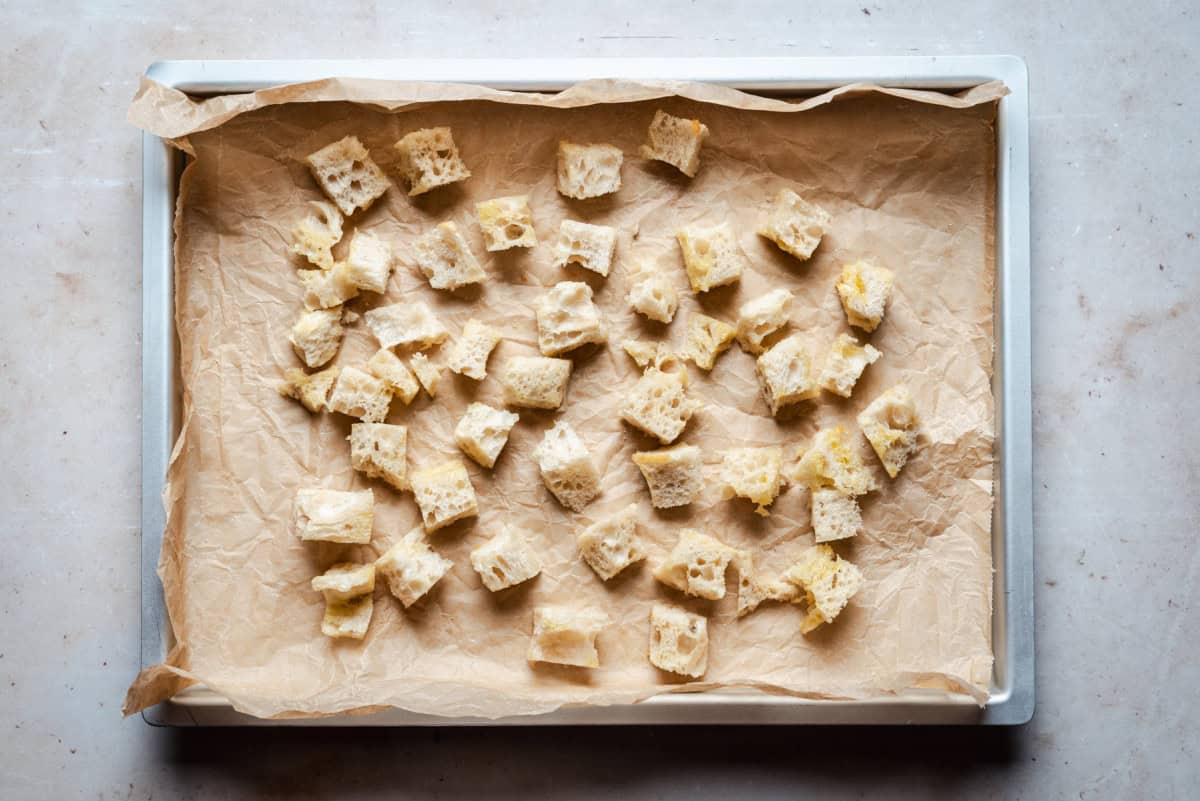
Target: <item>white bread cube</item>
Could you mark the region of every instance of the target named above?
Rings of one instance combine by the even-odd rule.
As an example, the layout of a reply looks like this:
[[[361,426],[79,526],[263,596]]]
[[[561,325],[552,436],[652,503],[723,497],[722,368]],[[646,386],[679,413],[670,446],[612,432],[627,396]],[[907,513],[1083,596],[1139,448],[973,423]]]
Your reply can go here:
[[[381,478],[394,488],[401,491],[407,489],[407,459],[406,452],[407,430],[405,426],[376,423],[354,423],[348,438],[351,448],[351,464],[354,469],[372,478]]]
[[[484,238],[486,250],[490,252],[502,251],[516,247],[533,248],[538,242],[528,201],[528,195],[519,195],[496,198],[476,204],[476,213]]]
[[[486,278],[486,274],[472,253],[468,244],[453,221],[446,221],[437,225],[415,241],[412,250],[418,267],[428,280],[432,288],[452,291],[464,286],[480,283]]]
[[[861,511],[856,498],[832,488],[816,488],[811,490],[811,516],[815,542],[820,543],[852,538],[862,530],[863,526]]]
[[[793,334],[774,345],[757,359],[756,368],[763,394],[772,415],[777,415],[783,408],[801,401],[816,398],[820,391],[813,374],[812,360],[800,334]]]
[[[730,561],[738,556],[738,551],[711,537],[693,529],[684,529],[672,551],[654,572],[654,578],[664,584],[694,596],[711,600],[719,600],[726,595],[725,573]]]
[[[507,361],[501,375],[505,404],[512,406],[553,410],[561,407],[566,397],[572,364],[569,360],[544,357],[513,357]]]
[[[345,263],[337,263],[329,270],[298,270],[298,276],[304,292],[303,301],[307,309],[327,309],[338,307],[346,301],[357,297],[360,290],[352,283]]]
[[[623,340],[621,346],[640,369],[652,366],[664,371],[674,370],[679,366],[675,355],[665,343],[640,340]]]
[[[676,233],[691,288],[696,293],[706,292],[712,289],[737,282],[749,265],[748,260],[738,243],[731,225],[727,222],[712,226],[690,224]]]
[[[560,420],[546,432],[532,455],[538,466],[543,482],[563,506],[578,513],[600,492],[600,476],[583,441],[566,421]]]
[[[859,453],[846,440],[846,432],[840,425],[830,428],[819,430],[793,470],[791,479],[806,485],[811,489],[832,488],[846,494],[856,496],[865,494],[875,489],[875,479],[863,463]]]
[[[315,488],[300,488],[294,498],[293,517],[296,533],[300,540],[360,544],[369,543],[373,528],[373,494],[370,490],[347,492]]]
[[[633,310],[651,320],[663,323],[671,323],[678,308],[678,294],[673,284],[665,275],[658,273],[643,274],[632,283],[627,294],[627,300]]]
[[[861,587],[863,578],[860,570],[853,564],[839,557],[828,544],[820,544],[812,547],[803,552],[797,562],[783,574],[782,580],[798,588],[803,594],[808,606],[808,611],[801,623],[801,632],[806,634],[823,624],[833,622]]]
[[[701,406],[699,401],[689,399],[686,393],[687,375],[685,370],[666,372],[650,366],[626,396],[620,410],[620,417],[627,423],[658,439],[663,445],[669,445],[682,433],[691,417]]]
[[[654,508],[673,508],[689,504],[699,497],[704,488],[702,452],[698,446],[678,445],[670,448],[634,453],[632,459],[642,473],[650,493]]]
[[[809,259],[819,244],[831,221],[830,214],[820,207],[806,201],[791,189],[783,188],[777,194],[773,208],[758,229],[758,234],[774,242],[779,248],[803,261]]]
[[[373,611],[373,596],[368,593],[343,601],[326,601],[326,609],[322,620],[321,631],[324,636],[335,638],[364,639]]]
[[[708,640],[707,619],[675,606],[656,602],[651,609],[650,622],[649,660],[656,667],[662,670],[693,678],[701,678],[707,669]]]
[[[432,532],[464,518],[476,516],[478,512],[476,496],[468,472],[459,460],[450,460],[435,467],[413,473],[410,478],[410,484],[417,504],[420,510],[426,531]]]
[[[599,656],[596,644],[597,635],[609,625],[610,620],[602,611],[589,609],[583,610],[559,606],[543,606],[534,608],[532,633],[527,655],[527,661],[549,663],[588,668],[599,667]]]
[[[729,348],[736,335],[736,329],[724,322],[698,312],[693,312],[688,315],[686,329],[687,346],[686,355],[700,368],[706,370],[712,369],[718,356]]]
[[[602,344],[607,341],[607,332],[599,311],[593,302],[591,288],[583,282],[560,282],[538,298],[535,307],[537,320],[539,348],[544,356],[557,356],[589,343]]]
[[[779,446],[728,449],[724,452],[721,473],[724,496],[745,498],[756,504],[756,513],[763,516],[769,514],[768,508],[778,495],[781,486],[782,450]]]
[[[621,188],[621,169],[623,161],[623,153],[618,147],[605,144],[578,144],[563,140],[559,142],[557,161],[557,189],[563,196],[576,199],[588,199],[616,192]]]
[[[916,449],[919,423],[914,402],[908,389],[902,385],[897,385],[884,392],[868,405],[857,417],[858,424],[890,477],[895,478]]]
[[[383,381],[392,392],[394,397],[398,397],[406,405],[412,401],[420,388],[416,377],[413,373],[394,352],[386,349],[380,349],[366,363],[367,370],[374,376]]]
[[[449,336],[449,332],[435,316],[427,304],[420,301],[408,301],[375,308],[365,313],[366,324],[383,348],[402,347],[425,348],[442,342]]]
[[[285,375],[285,381],[277,388],[281,395],[298,400],[309,411],[315,413],[323,411],[331,388],[341,370],[334,366],[310,375],[300,368],[290,368]]]
[[[366,422],[378,423],[383,421],[388,413],[392,395],[387,383],[354,367],[347,367],[340,372],[326,405],[329,410],[353,417],[357,417]]]
[[[334,264],[332,248],[342,237],[344,219],[340,210],[333,204],[326,201],[310,201],[308,213],[295,223],[292,232],[291,253],[304,257],[315,266],[327,270],[332,268]]]
[[[487,589],[492,592],[508,588],[532,579],[540,573],[542,568],[540,559],[525,537],[507,525],[486,543],[469,552],[472,566]]]
[[[631,504],[622,510],[585,528],[577,537],[577,544],[581,555],[587,564],[605,581],[610,580],[626,568],[647,557],[637,527],[637,508],[635,504]]]
[[[292,328],[289,339],[295,351],[307,366],[314,369],[323,366],[335,356],[340,346],[344,333],[341,308],[308,310],[301,314]]]
[[[349,216],[359,209],[366,209],[389,188],[390,184],[383,172],[371,158],[367,150],[355,136],[348,136],[309,155],[306,161],[315,179],[325,193],[337,206],[344,215]]]
[[[449,127],[434,127],[410,132],[393,145],[399,155],[398,170],[409,186],[409,196],[417,196],[437,187],[464,180],[472,175],[461,158]]]
[[[425,354],[419,352],[412,355],[410,359],[410,365],[420,384],[432,399],[436,397],[442,374],[442,368],[431,362]]]
[[[819,383],[826,390],[843,397],[850,398],[855,385],[866,368],[881,357],[881,352],[869,344],[860,347],[857,341],[853,336],[843,333],[838,336],[832,344],[830,353],[820,376]]]
[[[392,594],[407,608],[426,595],[454,564],[448,559],[444,558],[429,547],[422,529],[418,527],[409,532],[402,540],[394,545],[375,561],[376,571],[386,580]]]
[[[737,603],[737,617],[742,617],[754,611],[766,600],[794,601],[799,592],[795,587],[782,581],[767,579],[757,574],[754,568],[752,555],[747,551],[739,551],[734,563],[739,573],[739,581]]]
[[[700,167],[700,154],[702,143],[709,133],[709,129],[698,120],[677,118],[658,109],[648,129],[647,143],[641,146],[640,153],[644,158],[661,161],[673,165],[688,177],[694,177]]]
[[[777,288],[743,304],[739,309],[737,332],[738,341],[747,352],[758,355],[763,352],[765,339],[788,323],[793,297],[789,289]]]
[[[487,374],[486,366],[491,353],[501,338],[499,333],[493,328],[471,317],[465,324],[461,335],[448,354],[446,361],[447,366],[454,372],[475,380],[483,380]]]
[[[554,264],[558,267],[565,267],[572,262],[605,277],[609,274],[616,247],[616,230],[610,226],[593,225],[570,220],[563,220],[553,247]]]
[[[455,428],[455,439],[459,448],[481,466],[491,469],[506,444],[511,430],[519,420],[518,414],[494,408],[484,403],[471,403]]]
[[[313,578],[310,583],[312,590],[323,593],[326,601],[344,601],[373,592],[375,585],[375,565],[371,563],[360,564],[350,562],[336,563],[322,574]]]
[[[347,257],[344,265],[348,282],[357,288],[376,293],[385,293],[391,273],[393,261],[392,248],[386,241],[367,231],[357,231],[351,240]]]
[[[869,333],[875,330],[884,317],[885,308],[892,290],[894,279],[893,272],[864,261],[860,261],[845,265],[835,286],[845,312],[848,323]]]

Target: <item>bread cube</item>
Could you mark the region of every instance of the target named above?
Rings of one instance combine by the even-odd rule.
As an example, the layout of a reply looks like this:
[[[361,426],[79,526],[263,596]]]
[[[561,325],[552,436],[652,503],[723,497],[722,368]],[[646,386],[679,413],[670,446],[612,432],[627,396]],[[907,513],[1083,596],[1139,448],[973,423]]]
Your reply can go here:
[[[618,147],[605,144],[578,144],[560,140],[557,159],[557,189],[563,196],[576,199],[594,198],[615,192],[621,188],[621,169],[623,161],[623,153]]]
[[[401,347],[425,348],[442,342],[449,336],[449,332],[435,316],[429,306],[423,302],[412,300],[375,308],[366,312],[364,316],[368,327],[383,348]]]
[[[857,417],[858,424],[882,463],[890,478],[895,478],[916,449],[919,423],[914,402],[908,389],[902,385],[897,385],[884,392],[868,405]]]
[[[832,488],[813,488],[811,492],[811,516],[815,542],[820,543],[852,538],[862,530],[863,526],[861,512],[856,498]]]
[[[721,321],[698,312],[693,312],[688,315],[686,328],[687,342],[686,356],[702,369],[711,371],[717,357],[729,347],[736,334],[736,328]]]
[[[800,334],[794,334],[777,343],[756,359],[756,368],[763,394],[772,415],[777,415],[783,408],[801,401],[815,398],[819,393],[819,388],[814,378],[811,358]]]
[[[326,609],[322,620],[321,631],[323,635],[332,638],[340,638],[361,639],[365,637],[373,611],[373,596],[368,593],[343,601],[326,601]]]
[[[329,270],[299,270],[298,275],[304,292],[303,301],[307,309],[327,309],[338,307],[346,301],[357,297],[359,289],[352,283],[345,263],[337,263]]]
[[[846,431],[840,426],[817,431],[810,446],[797,463],[791,477],[796,481],[807,485],[810,489],[833,488],[843,493],[854,496],[862,495],[875,489],[875,480],[863,463],[859,454],[846,440]]]
[[[399,397],[405,405],[410,404],[420,388],[416,377],[413,373],[394,352],[386,349],[380,349],[366,363],[367,370],[374,376],[383,381],[392,392],[394,397]]]
[[[480,283],[486,278],[486,274],[474,256],[454,221],[447,221],[439,224],[416,240],[413,247],[414,256],[418,267],[428,280],[432,288],[452,291],[464,286]]]
[[[533,452],[533,458],[537,462],[541,476],[545,485],[564,507],[579,513],[600,491],[600,476],[583,441],[566,421],[560,420],[544,434],[542,441]]]
[[[570,360],[542,357],[513,357],[507,361],[501,376],[505,404],[512,406],[552,410],[560,408],[565,400],[572,367]]]
[[[285,375],[285,381],[277,388],[281,395],[298,400],[309,411],[315,413],[323,411],[331,388],[340,371],[338,367],[334,366],[310,375],[300,368],[290,368]]]
[[[295,351],[307,366],[314,369],[323,366],[335,356],[340,346],[344,333],[341,308],[309,310],[302,313],[292,327],[289,339]]]
[[[740,618],[754,611],[766,600],[794,601],[799,592],[794,586],[778,580],[770,580],[758,575],[754,568],[752,555],[746,551],[740,551],[733,561],[739,573],[739,580],[736,615]]]
[[[494,408],[484,403],[471,403],[455,428],[455,439],[459,448],[482,467],[492,468],[501,451],[506,445],[511,429],[520,420],[517,414]]]
[[[308,213],[294,224],[290,252],[305,258],[311,263],[324,270],[332,269],[334,263],[331,249],[342,237],[344,219],[340,210],[333,204],[326,201],[310,201]]]
[[[835,285],[847,318],[848,323],[869,333],[875,330],[884,317],[885,308],[892,290],[894,278],[893,272],[864,261],[859,261],[844,266],[839,279]]]
[[[812,547],[803,552],[797,562],[783,574],[782,580],[795,586],[803,593],[809,609],[801,624],[801,632],[807,634],[823,624],[833,622],[861,587],[863,578],[860,570],[854,565],[838,556],[828,544],[820,544]]]
[[[392,268],[393,260],[392,249],[389,243],[367,231],[357,231],[351,240],[344,268],[348,282],[357,288],[376,293],[382,293],[386,291]]]
[[[675,167],[688,177],[694,177],[699,169],[701,147],[710,130],[698,120],[677,118],[658,109],[648,129],[648,142],[640,147],[640,153],[645,158],[665,162]]]
[[[756,504],[756,513],[765,516],[769,514],[768,508],[777,496],[781,485],[782,449],[778,446],[752,448],[738,448],[726,450],[723,454],[721,477],[724,487],[723,493],[725,497],[738,497],[745,498]]]
[[[782,288],[776,288],[742,305],[739,310],[737,337],[740,344],[748,353],[759,354],[765,349],[763,343],[765,339],[788,323],[793,297],[791,292]]]
[[[454,564],[448,559],[444,558],[429,547],[422,529],[418,527],[409,532],[402,540],[394,545],[375,561],[376,571],[385,579],[392,594],[407,608],[425,596]]]
[[[304,541],[322,541],[342,543],[364,544],[370,541],[373,528],[373,494],[370,490],[347,492],[316,488],[302,488],[297,491],[294,501],[293,518],[297,536]]]
[[[365,422],[379,423],[385,419],[388,413],[392,395],[389,387],[385,382],[354,367],[347,367],[340,372],[327,402],[327,408],[331,411],[359,418]]]
[[[639,276],[631,285],[626,298],[633,310],[651,320],[663,323],[671,323],[678,308],[678,293],[668,277],[659,273]]]
[[[738,551],[711,537],[693,529],[684,529],[674,547],[663,563],[654,572],[654,578],[664,584],[694,596],[711,600],[721,600],[725,595],[725,573],[730,561],[737,557]]]
[[[640,340],[622,340],[621,346],[639,368],[645,368],[657,359],[661,349],[665,349],[664,344]]]
[[[604,581],[610,580],[626,568],[647,557],[637,529],[637,505],[631,504],[622,510],[585,528],[577,537],[577,545],[584,560]]]
[[[410,132],[393,145],[399,155],[398,170],[409,186],[409,196],[417,196],[437,187],[464,180],[472,175],[460,156],[449,127],[435,127]]]
[[[694,293],[707,292],[714,288],[738,282],[749,264],[746,256],[739,246],[731,225],[726,222],[714,226],[690,225],[680,230],[677,235],[690,285]]]
[[[539,348],[544,356],[557,356],[589,343],[602,344],[607,341],[606,328],[598,310],[592,300],[593,292],[587,284],[580,282],[560,282],[537,300],[535,308],[537,321]]]
[[[442,368],[431,362],[425,354],[419,352],[412,355],[410,359],[410,365],[420,384],[432,399],[436,397],[442,374]]]
[[[367,150],[355,136],[348,136],[309,155],[306,162],[318,184],[344,215],[350,216],[358,209],[366,209],[389,188],[390,183],[382,171],[371,158]]]
[[[348,438],[351,448],[351,464],[354,469],[372,478],[381,478],[398,491],[407,490],[407,472],[406,449],[407,430],[405,426],[376,423],[354,423]]]
[[[820,376],[819,383],[826,390],[843,397],[851,397],[853,389],[866,367],[878,360],[882,354],[870,344],[860,347],[854,337],[843,333],[836,338],[831,347],[831,351]]]
[[[449,460],[435,467],[413,473],[409,479],[414,497],[422,515],[423,523],[427,532],[432,532],[464,518],[476,516],[478,512],[476,496],[467,471],[459,460]]]
[[[698,446],[678,445],[670,448],[634,453],[632,459],[641,472],[646,482],[655,508],[673,508],[689,504],[699,497],[704,488],[702,452]]]
[[[569,263],[573,263],[607,278],[613,260],[616,244],[616,230],[610,226],[593,225],[570,220],[563,220],[553,247],[554,264],[558,267],[566,267]]]
[[[656,603],[651,608],[650,622],[649,660],[656,667],[662,670],[693,678],[701,678],[707,669],[708,634],[706,618],[672,605]]]
[[[820,207],[806,201],[791,189],[783,188],[777,194],[773,208],[758,229],[758,234],[774,242],[779,248],[803,261],[809,259],[819,244],[831,221],[830,214]]]
[[[502,251],[516,247],[534,248],[538,242],[533,223],[532,213],[528,203],[528,195],[520,195],[496,198],[476,204],[476,213],[484,238],[486,250],[490,252]]]
[[[375,585],[375,565],[371,563],[360,564],[350,562],[336,563],[321,575],[313,578],[309,584],[314,591],[322,592],[326,600],[331,602],[344,601],[373,592]]]
[[[491,353],[501,338],[497,330],[471,317],[464,326],[461,336],[455,343],[446,360],[448,367],[454,372],[475,380],[483,380],[487,374],[486,365]]]
[[[658,439],[663,445],[669,445],[681,434],[694,413],[701,407],[700,402],[688,398],[686,393],[687,375],[685,370],[666,372],[650,366],[625,398],[620,410],[620,417],[627,423]]]
[[[531,662],[542,662],[589,668],[599,667],[599,658],[596,642],[598,634],[609,625],[610,619],[602,612],[593,609],[581,610],[558,606],[543,606],[534,608],[532,633],[526,659]]]
[[[537,576],[542,570],[541,561],[525,537],[507,525],[486,543],[472,550],[470,554],[471,564],[488,590],[494,592],[520,584]]]

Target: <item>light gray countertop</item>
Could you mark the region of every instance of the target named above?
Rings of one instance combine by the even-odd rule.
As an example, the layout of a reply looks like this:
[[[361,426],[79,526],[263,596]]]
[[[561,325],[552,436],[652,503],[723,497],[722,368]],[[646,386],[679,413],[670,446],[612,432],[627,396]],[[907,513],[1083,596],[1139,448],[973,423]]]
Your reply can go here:
[[[1200,516],[1200,353],[1193,330],[1200,315],[1200,9],[1186,3],[759,3],[729,4],[609,2],[592,10],[526,2],[412,2],[403,12],[371,3],[0,3],[0,170],[6,310],[0,317],[0,495],[4,509],[0,614],[0,797],[69,799],[386,797],[499,798],[538,795],[719,798],[884,795],[897,798],[1195,798],[1200,790],[1197,714],[1200,648],[1194,638]],[[140,317],[140,138],[123,118],[142,69],[158,58],[528,56],[948,55],[1009,52],[1026,58],[1031,75],[1038,708],[1033,724],[1017,730],[818,730],[770,729],[165,731],[119,716],[120,700],[138,665]]]

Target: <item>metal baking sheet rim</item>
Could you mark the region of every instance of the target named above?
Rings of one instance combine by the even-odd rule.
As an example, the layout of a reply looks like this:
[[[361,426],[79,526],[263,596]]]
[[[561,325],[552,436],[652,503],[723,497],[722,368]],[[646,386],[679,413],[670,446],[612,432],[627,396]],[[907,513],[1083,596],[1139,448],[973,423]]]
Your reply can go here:
[[[941,724],[1018,725],[1030,721],[1034,708],[1031,356],[1030,320],[1028,74],[1023,60],[1013,56],[927,57],[687,59],[483,59],[348,61],[162,61],[147,69],[149,78],[197,96],[241,92],[332,76],[478,83],[511,90],[556,91],[580,80],[601,77],[707,81],[755,92],[784,95],[808,94],[859,81],[899,87],[956,90],[993,80],[1004,81],[1011,93],[1000,101],[997,120],[997,212],[996,351],[993,380],[997,406],[995,509],[993,519],[994,598],[993,645],[996,658],[991,690],[985,707],[947,693],[912,691],[890,698],[844,701],[805,699],[741,690],[661,695],[633,705],[564,708],[551,713],[491,720],[420,715],[396,709],[369,715],[267,722],[235,711],[226,699],[203,687],[193,687],[142,714],[153,725],[445,725],[750,724]],[[143,668],[163,661],[171,636],[156,571],[165,519],[160,493],[177,430],[178,396],[173,307],[173,218],[181,156],[158,137],[143,134],[143,359],[141,601],[141,663]]]

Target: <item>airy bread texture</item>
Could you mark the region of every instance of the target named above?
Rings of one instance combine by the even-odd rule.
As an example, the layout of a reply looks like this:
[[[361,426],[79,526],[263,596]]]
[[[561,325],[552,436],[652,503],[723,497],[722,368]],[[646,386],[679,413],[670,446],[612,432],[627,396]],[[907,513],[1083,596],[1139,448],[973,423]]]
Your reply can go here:
[[[815,542],[820,543],[852,538],[862,531],[863,525],[860,508],[856,498],[832,488],[813,488],[811,492],[811,517]]]
[[[386,580],[391,592],[407,608],[425,596],[453,565],[451,561],[441,556],[429,547],[422,529],[418,527],[409,532],[402,540],[391,547],[375,561],[376,570]]]
[[[424,348],[441,343],[449,336],[448,330],[434,315],[428,305],[420,301],[407,301],[375,308],[365,313],[366,324],[383,348],[401,347]]]
[[[390,184],[383,172],[371,158],[367,150],[355,136],[348,136],[309,155],[306,161],[314,177],[324,192],[346,216],[352,215],[357,209],[366,209],[389,188]]]
[[[693,529],[684,529],[672,551],[654,572],[654,578],[664,584],[694,596],[711,600],[719,600],[726,595],[725,574],[728,564],[739,555],[738,551],[714,538]]]
[[[846,440],[846,431],[840,426],[819,430],[814,436],[811,444],[795,466],[791,476],[795,481],[807,485],[810,489],[833,488],[845,494],[856,496],[865,494],[876,488],[874,477],[863,463],[859,454]]]
[[[370,542],[373,528],[373,494],[371,490],[348,492],[315,488],[302,488],[297,490],[293,508],[293,520],[296,533],[300,540],[362,544]]]
[[[322,635],[333,638],[361,639],[365,637],[373,611],[373,596],[368,593],[343,601],[326,601],[326,608],[321,625]]]
[[[764,340],[772,334],[787,325],[793,299],[792,293],[786,289],[776,288],[742,305],[739,310],[737,337],[740,345],[749,353],[760,354],[764,349]]]
[[[483,545],[472,550],[470,554],[471,564],[488,590],[494,592],[528,581],[538,575],[542,568],[541,561],[525,537],[506,525],[502,530]]]
[[[383,381],[392,392],[394,397],[398,397],[406,405],[410,404],[420,388],[417,379],[413,373],[394,352],[386,349],[380,349],[366,363],[367,370],[374,376]]]
[[[883,319],[886,305],[892,290],[894,277],[891,271],[864,261],[859,261],[844,266],[835,288],[839,296],[849,324],[860,328],[868,333],[874,331]]]
[[[919,422],[912,396],[905,386],[897,385],[884,392],[868,405],[857,417],[858,424],[890,477],[895,478],[917,448]]]
[[[800,334],[794,334],[777,343],[757,358],[756,367],[765,400],[773,415],[777,415],[783,408],[801,401],[816,398],[820,391],[813,375],[812,360]]]
[[[849,399],[857,382],[866,368],[882,356],[881,352],[869,344],[860,347],[857,341],[853,336],[843,333],[838,336],[832,344],[830,353],[820,376],[819,383],[825,390]]]
[[[658,366],[657,361],[663,352],[670,354],[664,343],[658,343],[641,340],[622,340],[621,346],[639,368],[644,368],[653,363]]]
[[[528,203],[528,195],[520,195],[496,198],[476,204],[476,213],[484,237],[486,249],[490,252],[501,251],[516,247],[535,247],[538,242],[533,223],[532,213]]]
[[[591,288],[583,282],[561,282],[537,299],[535,308],[537,321],[539,350],[546,356],[557,356],[589,343],[602,344],[607,341],[607,331],[599,312],[592,299],[593,295]]]
[[[853,564],[839,557],[828,544],[821,544],[812,547],[803,552],[797,562],[783,574],[782,580],[797,587],[804,595],[809,609],[801,624],[801,632],[807,634],[823,624],[833,622],[860,588],[863,580],[862,572]]]
[[[620,414],[622,420],[656,438],[664,445],[669,445],[681,434],[694,413],[701,407],[701,402],[687,398],[687,372],[682,369],[670,372],[665,372],[655,367],[649,367],[627,395],[621,407]]]
[[[318,413],[324,410],[330,390],[340,371],[338,367],[334,366],[310,375],[300,368],[291,368],[286,372],[284,380],[277,389],[282,396],[297,399],[309,412]]]
[[[484,403],[471,403],[457,425],[455,431],[456,443],[463,452],[483,467],[492,468],[501,451],[506,445],[510,431],[519,420],[518,414],[494,408]]]
[[[312,310],[338,307],[347,300],[357,297],[359,290],[352,281],[346,263],[335,263],[331,269],[299,270],[298,275],[304,292],[303,299],[306,308]]]
[[[341,307],[330,309],[309,310],[301,313],[291,330],[289,340],[297,354],[309,368],[319,368],[331,360],[336,354],[340,346],[344,332]]]
[[[694,293],[707,292],[714,288],[738,282],[749,263],[739,245],[731,225],[727,222],[712,226],[693,224],[680,230],[677,235],[690,285]]]
[[[333,565],[321,575],[313,578],[310,583],[312,590],[323,593],[326,601],[345,601],[373,591],[375,586],[375,565],[371,563],[362,564],[350,562],[341,562]]]
[[[354,469],[372,478],[381,478],[398,491],[407,490],[407,458],[406,454],[407,430],[405,426],[377,423],[354,423],[348,438],[351,449],[351,464]]]
[[[693,678],[701,678],[707,669],[708,638],[707,619],[675,606],[655,602],[651,610],[650,622],[649,660],[655,666],[662,670]]]
[[[581,555],[587,564],[606,582],[631,565],[644,559],[646,555],[637,526],[637,504],[631,504],[622,510],[585,528],[577,537],[577,544]]]
[[[543,357],[513,357],[506,362],[501,374],[505,404],[512,406],[553,410],[561,407],[566,397],[572,364],[569,360]]]
[[[600,476],[583,441],[566,421],[559,420],[545,435],[533,454],[545,484],[563,506],[578,513],[600,492]]]
[[[647,274],[642,273],[630,286],[627,296],[627,300],[633,310],[651,320],[663,323],[671,323],[678,308],[679,301],[677,291],[669,279],[664,275],[656,273]]]
[[[706,370],[712,369],[718,356],[729,348],[736,334],[735,328],[717,319],[698,312],[691,312],[687,319],[686,332],[687,344],[686,355],[700,368]]]
[[[442,374],[442,368],[430,361],[424,353],[417,352],[410,357],[410,367],[421,385],[432,399],[436,397]]]
[[[754,567],[752,554],[747,551],[739,551],[734,563],[739,573],[739,581],[737,603],[737,614],[739,618],[751,613],[767,600],[794,601],[799,592],[794,586],[778,580],[771,580],[758,575]]]
[[[413,255],[418,267],[428,280],[432,288],[453,291],[464,286],[481,283],[486,278],[486,274],[474,256],[454,221],[446,221],[435,226],[416,240],[413,246]]]
[[[296,222],[292,232],[291,253],[301,256],[317,267],[327,270],[333,267],[332,247],[340,241],[343,231],[344,218],[340,210],[333,204],[326,201],[309,201],[307,214]]]
[[[819,244],[831,221],[829,213],[820,207],[806,201],[791,189],[783,188],[777,194],[773,208],[758,230],[760,235],[774,242],[779,248],[803,261],[809,259]]]
[[[461,158],[449,127],[435,127],[410,132],[393,145],[399,156],[398,170],[409,185],[409,195],[415,197],[437,187],[464,180],[472,175]]]
[[[756,513],[765,516],[769,514],[768,508],[778,495],[781,485],[782,449],[778,446],[751,448],[737,448],[724,451],[721,475],[724,497],[743,497],[756,504]]]
[[[350,242],[349,250],[345,263],[346,276],[349,283],[359,289],[377,293],[385,293],[391,273],[393,261],[392,247],[384,240],[367,231],[356,231]]]
[[[476,496],[467,471],[459,460],[449,460],[435,467],[413,473],[410,482],[415,500],[420,510],[426,531],[432,532],[464,518],[476,516],[478,512]]]
[[[670,448],[634,453],[632,458],[646,481],[654,508],[672,508],[687,505],[694,501],[704,489],[702,452],[698,446],[678,445]]]
[[[341,370],[326,404],[329,410],[353,417],[357,417],[366,422],[378,423],[383,421],[388,413],[392,395],[387,383],[354,367],[347,367]]]
[[[603,612],[591,609],[575,609],[559,606],[542,606],[534,608],[532,633],[527,655],[528,662],[541,662],[588,668],[599,667],[599,656],[596,644],[597,637],[611,622]]]
[[[570,263],[574,263],[597,274],[608,277],[616,247],[616,230],[608,226],[595,225],[569,220],[563,220],[553,247],[554,264],[558,267],[565,267]]]
[[[702,143],[709,133],[709,129],[699,121],[674,117],[658,109],[648,129],[647,143],[641,146],[640,153],[644,158],[661,161],[673,165],[688,177],[694,177],[700,167],[700,154]]]
[[[623,153],[619,148],[606,144],[578,144],[563,140],[559,142],[557,161],[557,189],[563,196],[576,199],[587,199],[613,193],[621,189],[621,169],[623,161]]]
[[[446,361],[447,366],[454,372],[475,380],[483,380],[487,374],[486,366],[491,353],[501,338],[500,334],[493,328],[472,317],[465,324],[461,335],[448,354]]]

